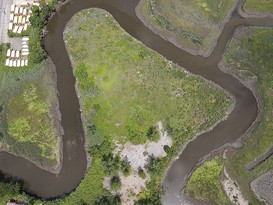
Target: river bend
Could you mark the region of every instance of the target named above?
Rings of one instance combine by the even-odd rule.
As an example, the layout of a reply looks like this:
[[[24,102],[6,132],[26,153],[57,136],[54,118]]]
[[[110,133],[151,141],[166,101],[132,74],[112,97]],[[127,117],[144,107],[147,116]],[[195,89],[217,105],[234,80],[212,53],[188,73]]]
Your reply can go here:
[[[74,14],[85,8],[95,7],[104,9],[111,13],[118,22],[130,35],[139,40],[145,45],[194,74],[199,75],[217,84],[231,94],[235,100],[235,105],[233,110],[226,120],[219,123],[214,129],[203,134],[188,144],[183,151],[178,159],[171,166],[163,183],[164,187],[168,190],[163,197],[163,204],[181,204],[181,190],[185,184],[189,174],[202,157],[217,149],[227,143],[233,142],[242,136],[251,126],[255,120],[258,112],[258,108],[256,99],[252,92],[238,80],[232,76],[221,71],[218,67],[218,63],[224,52],[226,45],[232,37],[236,28],[243,25],[252,26],[267,26],[273,27],[273,19],[267,18],[244,18],[239,15],[238,8],[242,3],[242,0],[239,1],[238,5],[232,14],[231,18],[225,26],[220,36],[214,49],[209,57],[194,56],[182,50],[153,32],[143,24],[136,14],[135,9],[140,0],[72,0],[60,8],[53,17],[47,26],[48,32],[44,39],[46,50],[56,66],[56,70],[58,78],[57,87],[59,93],[60,109],[62,116],[61,122],[64,130],[63,143],[63,165],[60,173],[56,175],[39,168],[24,158],[15,156],[5,152],[0,152],[0,169],[6,174],[21,178],[25,183],[25,189],[29,192],[37,195],[43,198],[54,198],[74,190],[84,176],[87,168],[87,159],[84,147],[85,141],[81,118],[80,107],[77,95],[75,89],[75,80],[70,62],[63,39],[63,33],[66,24]]]

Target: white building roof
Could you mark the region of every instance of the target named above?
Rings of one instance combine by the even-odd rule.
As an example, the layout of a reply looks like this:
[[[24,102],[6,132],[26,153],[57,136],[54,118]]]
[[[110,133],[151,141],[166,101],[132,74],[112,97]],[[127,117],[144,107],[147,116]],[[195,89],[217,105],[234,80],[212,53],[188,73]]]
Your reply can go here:
[[[18,23],[18,16],[14,16],[13,23],[16,24]]]
[[[29,55],[29,52],[22,52],[22,56],[26,56]]]
[[[22,67],[25,66],[25,61],[23,60],[21,60],[21,65]]]
[[[19,50],[16,50],[15,55],[16,58],[19,58],[20,57],[20,53]]]
[[[5,66],[9,66],[9,61],[11,60],[7,59],[6,58]]]
[[[9,23],[8,30],[12,30],[13,28],[13,23]]]
[[[13,13],[10,13],[10,21],[13,21],[14,15]]]
[[[11,6],[11,13],[13,13],[15,9],[15,5],[13,3]]]
[[[24,31],[26,31],[28,26],[27,24],[24,24]]]
[[[27,14],[27,10],[28,9],[24,8],[23,13],[24,16],[28,15]]]
[[[11,57],[14,58],[15,56],[15,51],[13,49],[11,52]]]
[[[19,7],[16,7],[15,5],[15,11],[14,12],[15,14],[19,14]]]
[[[22,41],[28,41],[29,39],[30,38],[26,36],[22,38]]]
[[[8,49],[6,55],[8,57],[10,57],[11,53],[11,49]]]
[[[17,60],[16,63],[16,67],[20,67],[21,65],[21,60]]]
[[[13,60],[10,60],[9,63],[9,67],[12,67],[13,65]]]
[[[19,13],[22,14],[23,14],[23,9],[25,8],[21,7],[19,9]]]
[[[23,28],[23,26],[20,26],[17,32],[19,34],[22,32]]]

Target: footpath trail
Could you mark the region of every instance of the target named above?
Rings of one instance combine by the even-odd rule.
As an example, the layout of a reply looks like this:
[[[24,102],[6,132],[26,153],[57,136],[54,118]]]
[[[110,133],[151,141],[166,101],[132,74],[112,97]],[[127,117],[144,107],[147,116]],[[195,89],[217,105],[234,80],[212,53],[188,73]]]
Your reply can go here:
[[[240,0],[229,21],[225,26],[212,53],[209,57],[194,56],[180,49],[171,43],[165,40],[144,25],[137,15],[135,10],[140,0],[115,0],[111,1],[107,0],[72,0],[59,9],[48,24],[47,29],[48,33],[45,37],[44,42],[47,51],[56,66],[57,74],[58,78],[57,87],[59,93],[60,109],[62,116],[62,125],[65,134],[63,138],[63,162],[61,171],[58,175],[52,174],[37,167],[26,159],[9,154],[5,152],[0,152],[0,168],[6,174],[21,178],[25,183],[24,189],[43,198],[50,198],[59,196],[74,190],[84,176],[86,171],[87,165],[86,153],[84,147],[85,141],[80,114],[80,108],[74,85],[75,82],[70,61],[66,51],[63,39],[63,33],[66,24],[74,14],[83,9],[93,7],[104,9],[111,13],[121,26],[131,35],[142,42],[143,44],[159,53],[169,60],[173,61],[193,74],[199,75],[215,83],[227,91],[234,99],[236,103],[234,108],[226,120],[221,122],[211,130],[199,136],[188,144],[180,155],[179,159],[174,162],[170,168],[163,184],[166,191],[163,197],[163,204],[184,204],[184,199],[181,192],[187,181],[188,177],[191,172],[199,163],[202,158],[224,145],[235,141],[245,134],[255,121],[258,111],[257,101],[253,93],[238,80],[232,76],[221,71],[218,67],[218,63],[222,56],[228,42],[232,37],[236,28],[243,25],[250,26],[268,26],[273,27],[273,19],[267,18],[255,19],[257,18],[244,18],[240,16],[238,10],[243,0]]]

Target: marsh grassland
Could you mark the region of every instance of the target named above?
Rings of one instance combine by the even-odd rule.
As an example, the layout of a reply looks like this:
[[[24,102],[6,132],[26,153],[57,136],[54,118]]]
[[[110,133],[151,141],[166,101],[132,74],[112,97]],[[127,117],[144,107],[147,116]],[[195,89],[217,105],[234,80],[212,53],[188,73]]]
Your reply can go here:
[[[232,156],[225,160],[218,161],[222,174],[224,165],[225,165],[232,179],[237,182],[245,198],[252,204],[265,204],[257,199],[250,187],[251,182],[265,172],[272,170],[273,166],[272,156],[248,172],[246,168],[246,165],[252,162],[267,152],[272,148],[272,133],[273,122],[272,118],[273,90],[272,78],[273,72],[272,67],[273,65],[271,60],[273,51],[273,29],[267,28],[244,27],[236,30],[236,33],[228,46],[221,62],[226,69],[232,72],[244,82],[250,86],[259,97],[261,101],[260,110],[261,108],[260,119],[253,131],[246,139],[242,147],[237,150]],[[208,187],[202,184],[194,190],[198,192],[194,196],[198,199],[208,201],[214,196],[214,194],[204,195],[200,194],[200,190],[207,194]],[[189,182],[188,189],[190,191],[194,191],[190,182],[195,179],[206,178],[206,174],[200,172],[200,170],[208,169],[206,163],[194,173]],[[218,175],[213,178],[212,176],[212,181],[219,181],[220,179]],[[215,190],[219,195],[222,191],[220,190],[217,191],[216,186],[209,190]],[[219,202],[215,201],[215,204],[223,204]]]
[[[217,39],[221,32],[226,20],[229,19],[230,12],[237,1],[231,0],[223,0],[219,1],[209,0],[197,0],[193,1],[187,0],[148,0],[146,1],[142,1],[140,9],[140,14],[144,17],[144,21],[146,21],[161,32],[166,37],[174,43],[182,46],[182,48],[194,54],[203,55],[208,55],[214,46]]]
[[[261,99],[260,115],[260,120],[254,130],[244,144],[228,162],[228,169],[233,178],[237,181],[242,188],[242,191],[253,204],[263,204],[257,200],[250,188],[249,183],[266,171],[272,170],[273,166],[273,162],[272,158],[269,158],[265,161],[250,171],[246,171],[245,165],[251,162],[265,153],[272,147],[272,134],[273,122],[272,118],[273,104],[273,89],[272,78],[273,72],[272,68],[273,64],[272,62],[273,44],[273,29],[265,28],[257,28],[252,27],[248,28],[244,28],[245,35],[240,35],[239,29],[228,47],[223,59],[224,65],[235,73],[246,82],[251,83],[254,87],[255,91]]]
[[[27,67],[11,68],[3,66],[8,45],[6,44],[1,46],[0,87],[1,96],[0,101],[1,108],[0,117],[0,141],[1,149],[26,158],[40,166],[53,171],[60,164],[60,141],[61,139],[57,131],[54,127],[54,122],[56,119],[53,113],[53,105],[57,100],[56,92],[54,87],[54,83],[50,77],[46,67],[46,63],[34,64]]]
[[[246,0],[244,5],[243,8],[246,13],[272,13],[273,11],[273,0]]]

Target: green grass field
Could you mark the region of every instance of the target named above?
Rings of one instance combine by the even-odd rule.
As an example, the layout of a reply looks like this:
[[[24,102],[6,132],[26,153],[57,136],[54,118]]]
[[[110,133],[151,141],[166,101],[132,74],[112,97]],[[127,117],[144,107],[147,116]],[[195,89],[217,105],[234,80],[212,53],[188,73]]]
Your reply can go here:
[[[148,0],[143,3],[141,12],[145,19],[169,37],[174,37],[180,43],[187,48],[189,48],[201,54],[209,50],[221,31],[219,27],[228,15],[229,11],[235,2],[234,0],[223,0],[219,1],[211,0],[198,0],[194,1],[186,0],[163,0],[159,1],[155,0]]]
[[[135,144],[143,144],[148,138],[146,134],[150,127],[154,125],[161,120],[172,137],[174,145],[168,157],[156,160],[151,171],[152,181],[148,187],[158,188],[169,162],[180,150],[182,145],[198,133],[207,129],[223,117],[231,103],[223,91],[217,88],[198,77],[191,76],[184,72],[180,68],[169,62],[156,53],[146,48],[123,31],[109,14],[104,11],[96,9],[89,9],[75,15],[68,24],[65,40],[74,65],[77,82],[77,88],[80,94],[81,103],[83,110],[85,128],[87,132],[90,150],[95,149],[91,147],[107,141],[114,148],[112,141],[116,140],[123,144],[128,140]]]
[[[264,13],[264,12],[268,13],[272,13],[273,11],[273,0],[246,0],[244,5],[243,7],[246,12],[251,11]]]
[[[262,104],[261,109],[261,121],[258,123],[250,137],[245,142],[243,147],[239,149],[234,157],[228,162],[228,169],[233,177],[239,184],[243,192],[252,204],[263,204],[257,200],[250,188],[249,183],[263,173],[273,168],[273,161],[272,157],[267,160],[251,171],[246,171],[244,167],[247,164],[268,151],[272,147],[273,143],[272,131],[273,127],[272,110],[273,112],[273,84],[272,78],[273,72],[272,68],[273,64],[272,60],[273,46],[273,29],[259,28],[250,28],[248,34],[241,39],[234,38],[228,47],[223,60],[224,64],[228,67],[232,68],[232,71],[245,80],[257,79],[257,92],[261,99]]]
[[[53,111],[51,105],[55,100],[57,100],[54,88],[52,87],[53,83],[47,74],[45,63],[37,64],[28,67],[10,68],[4,66],[5,56],[8,45],[2,45],[1,50],[0,77],[0,103],[1,107],[0,118],[0,124],[1,148],[17,155],[23,156],[36,163],[49,167],[55,167],[59,162],[60,158],[59,147],[60,139],[57,135],[53,125]]]
[[[220,181],[220,177],[223,171],[224,165],[223,159],[217,157],[213,159],[208,161],[207,161],[195,170],[195,171],[190,178],[187,185],[187,192],[194,198],[199,200],[208,202],[209,204],[222,205],[226,205],[230,204],[229,200],[226,195],[223,189]]]

